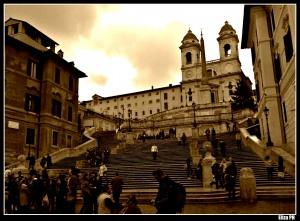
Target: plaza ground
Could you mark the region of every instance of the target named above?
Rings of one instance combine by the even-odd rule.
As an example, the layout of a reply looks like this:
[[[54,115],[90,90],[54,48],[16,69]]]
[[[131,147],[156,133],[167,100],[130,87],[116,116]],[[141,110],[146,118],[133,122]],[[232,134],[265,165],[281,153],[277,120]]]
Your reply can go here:
[[[203,203],[199,204],[187,204],[184,209],[184,214],[273,214],[295,214],[296,212],[295,204],[295,200],[277,199],[275,200],[260,200],[255,203],[247,203],[239,201],[234,202],[222,203],[211,203],[207,204]],[[156,209],[150,204],[140,204],[139,206],[143,214],[156,214]],[[76,213],[80,213],[79,212],[81,205],[77,203]]]

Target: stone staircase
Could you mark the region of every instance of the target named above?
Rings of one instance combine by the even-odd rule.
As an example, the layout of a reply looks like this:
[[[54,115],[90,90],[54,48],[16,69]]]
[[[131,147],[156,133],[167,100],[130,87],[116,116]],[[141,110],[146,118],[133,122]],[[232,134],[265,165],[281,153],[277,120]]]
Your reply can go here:
[[[112,155],[108,164],[108,181],[114,176],[117,170],[124,180],[124,189],[120,199],[125,201],[128,195],[134,191],[140,203],[148,203],[151,199],[155,198],[158,186],[157,182],[152,175],[152,171],[156,168],[160,168],[174,180],[183,184],[187,190],[187,199],[188,203],[205,203],[228,202],[227,192],[223,189],[216,190],[214,187],[208,190],[204,190],[201,181],[196,179],[187,179],[184,167],[185,161],[189,154],[189,148],[178,145],[176,140],[172,139],[164,140],[148,140],[144,143],[140,142],[132,145],[128,145],[126,149],[120,154]],[[267,178],[267,173],[263,161],[247,148],[243,146],[242,150],[237,150],[234,137],[228,134],[221,134],[216,137],[222,139],[226,142],[227,152],[227,156],[231,156],[236,163],[238,170],[237,182],[236,185],[237,189],[236,196],[239,196],[239,175],[241,167],[252,167],[256,179],[257,193],[258,199],[294,198],[295,194],[295,179],[287,174],[284,181],[277,179],[277,169],[275,166],[274,179],[270,181]],[[69,168],[75,165],[76,160],[84,159],[82,155],[75,158],[65,159],[55,165],[55,167],[62,168]],[[157,161],[153,161],[150,149],[153,143],[156,143],[159,149]],[[98,171],[98,168],[82,168],[81,171],[84,172]],[[216,157],[219,162],[222,158],[219,152]],[[199,142],[202,143],[206,138],[200,137]]]

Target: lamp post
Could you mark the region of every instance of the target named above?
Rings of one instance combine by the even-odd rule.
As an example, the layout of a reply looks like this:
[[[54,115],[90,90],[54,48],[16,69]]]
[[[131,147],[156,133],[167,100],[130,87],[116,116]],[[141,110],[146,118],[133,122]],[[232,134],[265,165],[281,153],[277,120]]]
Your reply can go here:
[[[228,101],[230,102],[231,110],[231,120],[233,123],[233,106],[232,108],[233,104],[233,101],[232,100]]]
[[[119,111],[118,114],[119,120],[118,118],[119,122],[119,129],[120,131],[121,118],[121,113]]]
[[[132,110],[130,109],[128,109],[129,125],[129,127],[128,131],[130,132],[131,131],[131,127],[130,123],[131,115]]]
[[[196,105],[194,101],[192,104],[194,113],[194,120],[193,125],[195,129],[197,126],[195,113],[195,109]]]
[[[263,110],[265,114],[267,126],[267,133],[268,137],[267,146],[273,146],[273,142],[271,140],[269,129],[268,120],[269,108],[268,110],[267,106],[265,106],[264,110]]]

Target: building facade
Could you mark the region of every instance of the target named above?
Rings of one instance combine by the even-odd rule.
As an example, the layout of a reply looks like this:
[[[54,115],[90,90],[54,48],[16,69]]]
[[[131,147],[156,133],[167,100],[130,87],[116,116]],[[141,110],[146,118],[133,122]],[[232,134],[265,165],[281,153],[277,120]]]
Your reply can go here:
[[[296,115],[295,108],[295,93],[296,89],[295,76],[296,44],[296,5],[277,5],[253,5],[245,6],[244,11],[243,31],[242,40],[242,48],[250,48],[252,53],[252,60],[255,80],[258,109],[257,117],[260,123],[260,128],[262,139],[268,146],[273,145],[281,148],[295,156],[295,119]],[[266,116],[266,107],[269,111]]]
[[[77,145],[80,139],[80,133],[78,125],[78,84],[79,78],[88,77],[82,72],[75,67],[73,62],[66,61],[61,50],[55,53],[55,48],[58,44],[54,41],[25,21],[10,18],[5,23],[5,133],[5,160],[7,164],[12,159],[21,154],[33,154],[37,157],[56,151],[61,148],[68,147],[73,147]]]
[[[236,81],[243,80],[251,87],[251,81],[246,77],[241,69],[241,64],[239,59],[238,46],[239,39],[233,27],[226,21],[221,28],[217,39],[220,51],[220,58],[212,61],[206,61],[204,40],[201,32],[200,42],[190,29],[184,37],[180,44],[181,56],[181,63],[182,81],[177,85],[169,84],[169,86],[142,91],[110,97],[102,97],[96,94],[92,97],[93,99],[89,101],[85,101],[86,108],[96,112],[114,116],[126,119],[132,119],[141,120],[153,115],[159,113],[176,109],[181,110],[181,108],[193,105],[193,102],[197,107],[197,111],[202,114],[214,114],[214,108],[222,106],[223,111],[227,112],[230,105],[230,96],[236,85]]]

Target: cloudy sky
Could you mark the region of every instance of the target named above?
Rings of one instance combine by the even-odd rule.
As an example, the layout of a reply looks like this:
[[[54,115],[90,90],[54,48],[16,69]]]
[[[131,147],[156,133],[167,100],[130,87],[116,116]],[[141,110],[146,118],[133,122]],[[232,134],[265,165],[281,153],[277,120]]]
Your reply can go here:
[[[181,58],[179,47],[184,36],[190,28],[195,35],[200,39],[201,29],[205,43],[206,55],[207,60],[219,59],[219,51],[217,39],[219,32],[225,21],[229,22],[236,31],[239,38],[239,52],[243,71],[254,84],[250,50],[240,48],[242,34],[243,4],[120,4],[115,4],[47,5],[18,5],[6,4],[4,8],[5,19],[14,18],[26,21],[54,40],[60,45],[55,49],[64,51],[64,58],[68,61],[74,61],[76,67],[87,74],[87,78],[80,79],[79,88],[79,101],[91,100],[93,95],[97,94],[104,97],[150,89],[152,85],[156,88],[168,86],[170,84],[179,84],[181,80]]]

